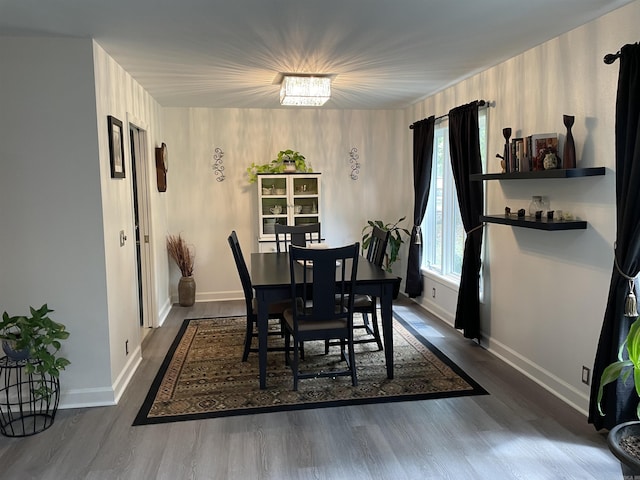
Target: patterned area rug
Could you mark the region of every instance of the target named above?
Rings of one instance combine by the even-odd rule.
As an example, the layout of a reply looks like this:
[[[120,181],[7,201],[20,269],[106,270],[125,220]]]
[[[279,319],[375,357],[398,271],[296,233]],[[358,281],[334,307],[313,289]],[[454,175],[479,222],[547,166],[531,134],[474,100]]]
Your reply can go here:
[[[241,362],[246,317],[206,318],[185,320],[156,377],[133,425],[139,425],[278,411],[371,403],[428,399],[483,394],[488,393],[442,353],[396,316],[394,320],[394,380],[387,379],[384,352],[376,350],[375,343],[355,344],[358,386],[353,387],[349,376],[300,380],[298,392],[294,392],[291,370],[284,364],[284,352],[268,352],[267,389],[260,391],[257,353],[251,353],[247,362]],[[340,361],[339,346],[331,347],[329,355],[324,355],[324,342],[305,342],[304,370],[333,369]],[[284,342],[278,335],[269,337],[269,342]],[[364,329],[356,329],[356,336],[364,334]]]

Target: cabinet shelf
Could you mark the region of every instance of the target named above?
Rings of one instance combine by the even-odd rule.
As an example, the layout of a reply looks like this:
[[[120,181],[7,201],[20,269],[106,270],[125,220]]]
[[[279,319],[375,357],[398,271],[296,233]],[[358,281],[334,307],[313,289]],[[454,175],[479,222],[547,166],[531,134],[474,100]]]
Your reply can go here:
[[[532,179],[555,178],[570,178],[605,175],[605,167],[589,167],[587,168],[559,169],[542,170],[540,171],[518,172],[501,173],[479,174],[470,174],[470,181],[499,180]]]
[[[544,218],[538,219],[528,216],[522,217],[518,217],[514,215],[501,215],[480,215],[481,222],[500,224],[528,228],[548,231],[571,230],[587,229],[587,222],[579,219],[571,220],[557,220]]]

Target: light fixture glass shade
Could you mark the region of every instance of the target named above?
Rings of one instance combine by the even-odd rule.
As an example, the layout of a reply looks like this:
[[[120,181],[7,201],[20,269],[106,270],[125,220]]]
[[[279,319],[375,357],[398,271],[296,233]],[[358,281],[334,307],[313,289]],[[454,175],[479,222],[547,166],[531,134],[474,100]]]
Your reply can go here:
[[[330,97],[331,93],[330,78],[326,77],[302,76],[284,76],[281,87],[280,96],[280,101],[281,105],[297,106],[322,106]]]

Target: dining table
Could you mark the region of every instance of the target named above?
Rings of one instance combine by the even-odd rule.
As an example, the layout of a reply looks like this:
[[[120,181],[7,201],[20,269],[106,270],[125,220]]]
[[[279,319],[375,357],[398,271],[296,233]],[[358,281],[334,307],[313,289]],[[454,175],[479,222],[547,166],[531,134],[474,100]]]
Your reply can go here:
[[[292,297],[289,253],[285,252],[251,253],[251,278],[257,304],[257,314],[259,370],[260,389],[265,389],[267,384],[268,305]],[[358,260],[355,294],[366,294],[379,299],[380,304],[384,351],[387,375],[388,379],[393,379],[393,314],[392,310],[393,300],[398,295],[401,279],[377,266],[362,256]],[[297,263],[294,268],[306,268]]]

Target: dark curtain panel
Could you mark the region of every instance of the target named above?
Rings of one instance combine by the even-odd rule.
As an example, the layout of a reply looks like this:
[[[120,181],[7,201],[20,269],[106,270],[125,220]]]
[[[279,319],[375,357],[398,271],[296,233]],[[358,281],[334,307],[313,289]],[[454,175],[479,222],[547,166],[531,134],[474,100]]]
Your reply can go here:
[[[481,260],[482,230],[480,219],[483,209],[483,182],[471,182],[469,178],[470,174],[482,173],[482,168],[479,137],[478,112],[478,101],[453,109],[449,113],[449,132],[450,154],[459,205],[464,228],[467,233],[464,249],[463,260],[455,321],[455,328],[462,329],[466,338],[480,338],[480,312],[479,293]]]
[[[615,254],[619,268],[627,276],[634,277],[638,274],[640,261],[640,103],[640,44],[622,46],[620,53],[620,64],[616,108],[615,144],[616,176],[616,212],[617,218]],[[614,262],[609,294],[594,365],[590,399],[589,420],[598,429],[604,428],[609,429],[622,422],[636,419],[636,407],[638,400],[631,379],[626,386],[621,381],[608,385],[605,389],[602,406],[605,416],[601,417],[598,412],[596,399],[602,372],[606,366],[616,360],[618,351],[626,336],[630,325],[635,318],[624,317],[625,298],[628,292],[628,281],[618,270]]]
[[[434,134],[435,116],[413,123],[413,163],[414,185],[414,199],[413,222],[409,247],[407,274],[405,289],[405,293],[412,298],[420,296],[423,290],[423,281],[420,269],[422,257],[422,238],[420,226],[425,213],[429,194],[431,177]]]

